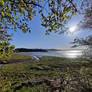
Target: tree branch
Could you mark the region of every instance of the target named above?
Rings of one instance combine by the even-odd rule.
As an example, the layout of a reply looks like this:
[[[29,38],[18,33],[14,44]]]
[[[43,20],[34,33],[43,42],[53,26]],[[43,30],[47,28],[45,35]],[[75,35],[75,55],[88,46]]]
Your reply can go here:
[[[71,0],[68,1],[71,3],[77,13],[77,8],[76,7]]]
[[[27,4],[31,4],[39,7],[41,8],[43,7],[35,2],[31,1],[32,2],[27,2],[24,0],[23,0],[25,4],[26,3]]]
[[[35,2],[34,1],[28,2],[25,0],[22,1],[27,5],[28,4],[29,4],[40,7],[41,8],[43,7],[39,4],[38,4]],[[16,4],[19,4],[19,2],[14,1],[16,0],[12,0],[10,1]]]

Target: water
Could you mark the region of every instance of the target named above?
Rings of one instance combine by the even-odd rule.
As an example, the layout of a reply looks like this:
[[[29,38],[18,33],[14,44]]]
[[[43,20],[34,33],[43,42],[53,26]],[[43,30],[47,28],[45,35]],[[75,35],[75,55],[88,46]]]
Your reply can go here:
[[[0,64],[0,66],[3,66],[3,64]]]
[[[37,57],[40,56],[54,56],[59,57],[72,58],[77,58],[82,56],[82,50],[65,50],[61,51],[55,51],[41,52],[22,52],[19,54],[24,54],[27,55],[32,56],[37,60],[41,60]],[[0,66],[3,66],[3,64],[0,64]]]
[[[59,57],[72,58],[76,58],[81,57],[82,53],[82,50],[65,50],[61,51],[55,51],[41,52],[20,52],[23,54],[30,55],[28,56],[33,56],[35,58],[36,57],[38,59],[37,57],[40,56],[54,56]]]

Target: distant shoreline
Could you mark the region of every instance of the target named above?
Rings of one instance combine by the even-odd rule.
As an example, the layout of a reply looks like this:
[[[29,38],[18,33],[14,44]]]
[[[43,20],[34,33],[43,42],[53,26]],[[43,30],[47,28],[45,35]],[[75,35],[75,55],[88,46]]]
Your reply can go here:
[[[34,49],[22,48],[16,48],[15,51],[18,52],[42,52],[55,51],[66,51],[75,50],[79,50],[83,51],[85,49],[71,49],[73,48],[69,49]]]
[[[34,49],[22,48],[16,48],[15,51],[18,52],[48,52],[48,50],[44,49]]]

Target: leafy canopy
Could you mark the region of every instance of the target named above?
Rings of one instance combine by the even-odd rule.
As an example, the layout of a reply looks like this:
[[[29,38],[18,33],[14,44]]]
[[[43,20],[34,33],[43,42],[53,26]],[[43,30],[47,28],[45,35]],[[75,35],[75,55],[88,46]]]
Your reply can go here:
[[[92,29],[92,0],[87,0],[86,3],[85,7],[83,6],[81,7],[84,7],[84,11],[82,11],[83,16],[84,15],[83,19],[79,24],[81,30],[81,28],[86,31],[89,30],[91,31]],[[74,44],[76,44],[72,47],[82,46],[81,45],[85,46],[89,46],[87,47],[92,49],[92,35],[91,35],[89,36],[84,39],[85,38],[77,39],[79,38],[74,39],[73,45]],[[84,4],[84,3],[83,2],[83,4]],[[86,29],[88,30],[85,30]]]
[[[89,6],[86,10],[85,8],[84,19],[81,23],[80,22],[81,28],[86,29],[90,29],[91,31],[92,27],[92,0],[91,2],[91,6]]]
[[[11,56],[12,52],[13,53],[15,46],[14,45],[10,45],[10,41],[13,39],[11,39],[12,35],[9,35],[7,32],[7,31],[0,30],[0,58],[6,58],[10,56]]]
[[[42,22],[42,26],[43,26],[47,29],[46,32],[47,34],[52,31],[56,32],[60,30],[64,30],[63,29],[68,20],[69,19],[73,16],[72,15],[76,14],[77,10],[76,6],[74,2],[76,0],[0,0],[0,26],[3,28],[11,29],[17,31],[17,29],[21,29],[24,33],[32,31],[31,30],[31,25],[29,25],[30,21],[32,21],[34,16],[39,12],[39,13],[41,17]]]

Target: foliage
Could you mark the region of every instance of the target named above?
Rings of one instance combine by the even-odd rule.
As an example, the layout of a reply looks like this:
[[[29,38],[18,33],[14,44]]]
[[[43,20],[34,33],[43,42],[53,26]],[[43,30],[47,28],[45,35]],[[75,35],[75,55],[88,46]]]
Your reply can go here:
[[[64,29],[65,25],[67,22],[72,16],[73,15],[75,15],[77,11],[76,5],[74,4],[73,3],[74,0],[64,0],[66,1],[60,0],[49,0],[48,5],[49,9],[48,10],[48,14],[44,14],[44,13],[41,9],[39,12],[42,18],[42,27],[43,25],[46,29],[47,27],[46,34],[50,34],[48,33],[52,31],[56,32],[60,31],[64,32]]]
[[[76,38],[73,43],[76,44],[77,44],[77,47],[79,45],[80,47],[80,45],[92,47],[92,36],[88,36],[87,38],[83,39],[84,38],[80,39]]]
[[[79,38],[74,39],[73,43],[72,41],[73,46],[72,47],[85,46],[86,49],[83,51],[84,55],[85,58],[90,57],[92,57],[92,52],[91,54],[92,50],[92,36],[87,36],[89,37],[78,39]]]
[[[14,45],[10,45],[10,40],[12,40],[11,37],[13,35],[9,35],[7,32],[7,31],[0,30],[0,58],[3,58],[1,57],[6,58],[10,56],[11,56],[12,52],[13,53],[15,46]]]
[[[85,6],[85,2],[81,4],[84,5],[82,7],[84,11],[81,11],[81,12],[83,15],[83,19],[78,25],[80,28],[81,29],[85,30],[86,29],[91,31],[92,27],[92,0],[88,0],[86,1],[86,5]],[[92,35],[87,36],[89,37],[83,38],[77,39],[79,38],[73,39],[75,40],[71,43],[75,44],[71,47],[74,47],[83,46],[87,47],[87,50],[84,51],[84,56],[86,57],[87,56],[91,56],[92,58],[92,52],[91,54],[92,50],[91,51],[92,47]]]
[[[92,0],[90,0],[90,2],[86,8],[85,10],[84,8],[84,13],[83,14],[84,16],[83,21],[80,22],[80,27],[84,29],[92,29]]]
[[[71,18],[72,15],[76,14],[77,10],[76,6],[74,2],[74,0],[0,0],[0,26],[1,24],[2,28],[13,29],[16,31],[17,29],[21,29],[25,34],[28,30],[30,33],[31,29],[30,31],[30,24],[29,26],[30,21],[32,21],[34,16],[35,16],[38,10],[41,16],[42,22],[42,27],[43,25],[46,29],[47,27],[47,33],[52,31],[57,32],[60,28],[60,30],[63,29],[64,25],[66,24],[67,20]]]

